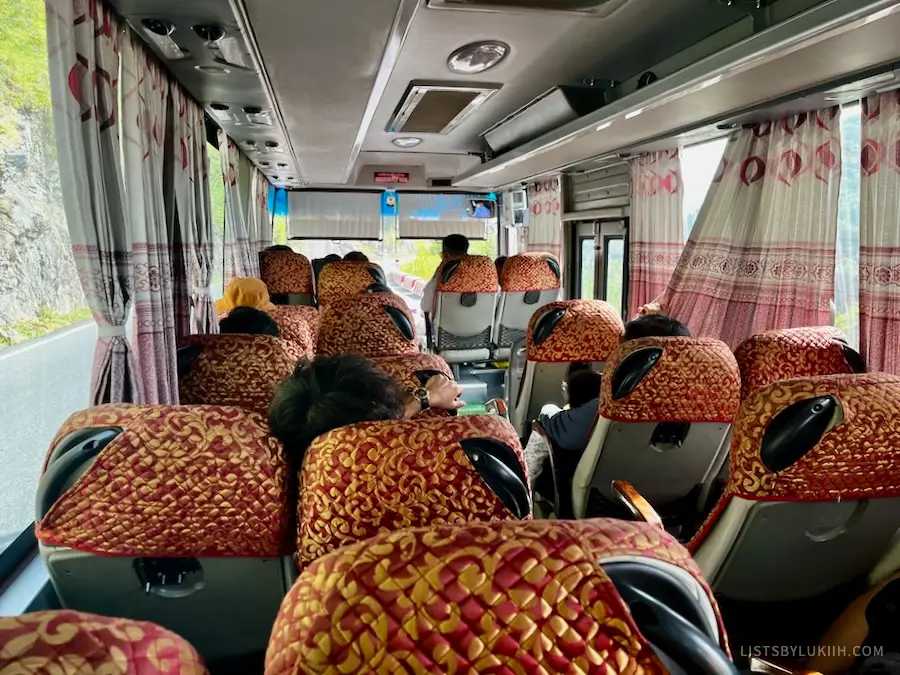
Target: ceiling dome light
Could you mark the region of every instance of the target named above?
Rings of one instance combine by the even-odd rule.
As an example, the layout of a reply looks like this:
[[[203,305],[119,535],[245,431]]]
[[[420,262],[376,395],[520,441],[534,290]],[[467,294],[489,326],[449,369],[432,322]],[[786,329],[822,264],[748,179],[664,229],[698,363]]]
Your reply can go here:
[[[508,55],[510,48],[508,44],[498,41],[483,41],[469,44],[459,48],[450,55],[447,62],[451,71],[462,74],[478,74],[496,66]]]
[[[418,146],[422,141],[422,139],[417,137],[400,137],[392,139],[392,143],[396,146],[402,148],[412,148]]]

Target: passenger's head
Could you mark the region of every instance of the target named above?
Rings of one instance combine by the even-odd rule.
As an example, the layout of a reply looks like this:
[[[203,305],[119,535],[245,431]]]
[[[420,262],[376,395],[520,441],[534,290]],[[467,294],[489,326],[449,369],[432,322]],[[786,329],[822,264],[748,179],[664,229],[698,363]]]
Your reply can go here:
[[[495,264],[497,272],[498,280],[502,275],[503,268],[508,258],[507,256],[501,256],[495,259]]]
[[[247,277],[232,279],[225,289],[223,298],[216,302],[216,308],[219,314],[225,314],[237,307],[251,307],[265,311],[275,308],[270,301],[267,285],[258,278]]]
[[[690,333],[687,327],[677,320],[664,314],[646,314],[626,323],[622,342],[649,337],[690,337]]]
[[[442,249],[441,256],[443,260],[458,258],[467,255],[469,247],[469,241],[464,235],[458,234],[452,234],[445,237],[442,242]]]
[[[589,369],[580,369],[570,373],[566,381],[568,398],[569,405],[573,408],[579,407],[599,397],[600,393],[602,378],[601,374]]]
[[[280,330],[274,319],[264,311],[248,306],[238,306],[219,322],[220,334],[237,334],[270,335],[274,337],[280,337]]]
[[[282,384],[276,392],[269,410],[269,423],[272,432],[283,444],[297,461],[316,437],[336,428],[360,422],[403,418],[406,399],[404,391],[396,381],[376,367],[372,361],[362,356],[353,354],[341,354],[330,356],[320,356],[310,361],[299,361],[294,371]]]
[[[264,249],[265,252],[272,251],[284,251],[293,252],[293,249],[286,245],[273,245]]]
[[[369,261],[368,257],[363,253],[359,251],[353,251],[344,255],[343,261],[348,262],[355,262],[368,263]]]

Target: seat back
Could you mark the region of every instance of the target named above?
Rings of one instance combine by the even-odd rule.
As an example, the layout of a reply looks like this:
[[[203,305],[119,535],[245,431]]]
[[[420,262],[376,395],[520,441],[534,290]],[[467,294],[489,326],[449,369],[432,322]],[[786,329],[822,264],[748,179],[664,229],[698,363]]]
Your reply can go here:
[[[371,540],[344,547],[317,560],[306,569],[286,597],[274,627],[266,659],[266,675],[343,672],[464,673],[636,673],[681,675],[686,673],[735,674],[715,600],[686,550],[667,534],[642,523],[594,519],[590,521],[515,521],[441,525],[383,533]]]
[[[823,375],[865,372],[865,365],[861,356],[846,343],[844,335],[839,329],[828,326],[821,327],[799,328],[768,331],[752,336],[739,345],[735,352],[742,379],[741,400],[758,389],[778,381]]]
[[[276,389],[293,370],[297,360],[307,355],[299,344],[266,335],[229,334],[225,335],[193,335],[181,342],[178,350],[179,394],[181,404],[203,404],[236,406],[265,415]]]
[[[436,298],[433,325],[435,351],[450,363],[457,363],[488,360],[491,356],[491,338],[497,298],[498,282],[496,267],[493,261],[485,256],[466,256],[462,258],[443,262],[437,272]]]
[[[607,362],[602,385],[598,417],[574,476],[572,490],[573,507],[577,518],[596,514],[589,506],[594,498],[597,504],[611,504],[614,499],[611,488],[612,480],[629,480],[647,500],[661,510],[674,501],[684,498],[708,478],[715,459],[723,449],[740,402],[740,380],[734,356],[726,344],[714,339],[679,337],[635,339],[620,345]]]
[[[373,284],[388,285],[383,271],[379,266],[371,263],[341,261],[327,263],[321,270],[318,277],[317,296],[320,307],[324,307],[333,302],[362,294]]]
[[[281,338],[298,345],[306,357],[310,358],[314,355],[318,337],[319,323],[319,312],[316,307],[295,305],[279,305],[268,311],[278,325]]]
[[[51,446],[36,498],[37,537],[58,596],[65,608],[156,622],[184,636],[208,658],[250,653],[264,647],[273,617],[287,584],[282,558],[291,552],[288,470],[281,445],[269,435],[264,417],[233,407],[203,406],[140,406],[120,404],[91,408],[72,416],[61,428]],[[241,607],[240,613],[226,611],[230,607]]]
[[[531,517],[530,494],[522,449],[511,425],[498,416],[480,416],[362,423],[335,430],[316,439],[305,454],[300,481],[298,549],[301,568],[338,547],[387,531],[442,522],[489,521]]]
[[[425,386],[429,379],[436,375],[442,375],[454,382],[452,370],[445,360],[438,356],[430,354],[412,354],[398,356],[377,358],[372,360],[379,368],[393,378],[407,391],[412,391],[417,388]],[[454,416],[457,412],[431,408],[417,414],[414,418],[445,417]]]
[[[493,336],[496,359],[508,359],[513,345],[517,342],[526,338],[527,329],[532,316],[542,306],[557,300],[559,295],[561,271],[558,260],[550,254],[542,253],[527,253],[510,257],[504,264],[500,280],[500,296]]]
[[[67,610],[33,612],[0,620],[0,673],[114,673],[121,675],[206,675],[208,671],[196,650],[181,637],[155,624],[83,613]]]
[[[260,278],[267,286],[271,302],[276,305],[314,305],[314,287],[312,266],[309,260],[301,254],[288,250],[268,250],[259,252]]]
[[[742,404],[733,431],[728,481],[722,498],[689,546],[717,594],[737,600],[768,601],[792,600],[813,597],[867,573],[889,548],[900,521],[900,376],[854,374],[823,376],[779,382],[753,392]]]
[[[537,417],[542,406],[552,403],[560,406],[564,404],[561,386],[572,363],[590,363],[595,370],[602,371],[606,360],[620,342],[624,331],[624,324],[614,307],[604,301],[590,300],[568,300],[548,304],[536,312],[529,323],[526,345],[526,362],[518,393],[513,401],[513,392],[509,393],[514,425],[522,438],[526,437],[530,423]]]
[[[419,351],[413,316],[405,301],[393,293],[369,293],[334,301],[323,307],[320,317],[320,324],[317,355],[331,355],[345,353],[356,353],[371,358],[415,354]]]

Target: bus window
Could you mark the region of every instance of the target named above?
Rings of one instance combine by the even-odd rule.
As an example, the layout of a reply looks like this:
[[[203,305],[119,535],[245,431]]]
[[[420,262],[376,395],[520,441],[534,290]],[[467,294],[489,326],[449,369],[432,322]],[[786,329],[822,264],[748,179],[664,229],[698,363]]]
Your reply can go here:
[[[624,302],[624,237],[604,237],[604,299],[616,309],[619,315],[623,314]]]
[[[34,521],[34,499],[44,455],[57,430],[70,414],[89,405],[91,370],[97,330],[89,312],[75,268],[63,205],[52,118],[48,70],[44,3],[34,0],[13,0],[0,7],[0,221],[0,255],[4,272],[0,285],[0,443],[0,555]]]
[[[683,212],[685,240],[689,237],[717,169],[721,161],[727,141],[726,137],[707,142],[688,146],[682,152],[682,179],[684,187]]]
[[[842,165],[837,232],[835,270],[835,310],[834,325],[845,333],[850,345],[857,349],[859,344],[859,221],[861,168],[859,159],[861,151],[861,105],[855,104],[843,108],[841,116]]]
[[[580,290],[579,297],[582,299],[593,299],[595,296],[595,240],[593,236],[590,237],[582,237],[580,240],[580,267],[579,271],[580,277]]]
[[[210,208],[213,225],[213,250],[211,291],[213,300],[219,300],[224,294],[224,246],[225,224],[225,195],[222,175],[220,154],[218,148],[208,142],[207,146],[208,156],[208,176],[210,191]]]

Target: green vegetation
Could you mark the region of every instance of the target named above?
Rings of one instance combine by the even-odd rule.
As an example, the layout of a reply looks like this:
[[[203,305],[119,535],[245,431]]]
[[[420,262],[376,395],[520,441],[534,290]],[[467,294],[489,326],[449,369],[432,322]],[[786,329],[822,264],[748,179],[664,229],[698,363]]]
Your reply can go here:
[[[19,110],[49,110],[51,105],[47,55],[44,3],[33,0],[4,0],[0,5],[0,81],[0,104]]]
[[[273,244],[283,245],[287,243],[287,216],[275,216],[274,221]]]
[[[86,308],[78,308],[65,313],[61,313],[46,307],[41,307],[36,318],[23,320],[10,324],[0,325],[0,348],[6,347],[40,337],[77,322],[85,320],[91,317],[91,311]]]
[[[406,260],[399,265],[402,272],[427,280],[431,278],[440,263],[441,240],[431,240],[429,241],[414,241],[412,252],[402,256]],[[485,255],[494,259],[497,254],[497,246],[495,238],[490,240],[472,241],[468,252],[472,255]]]

